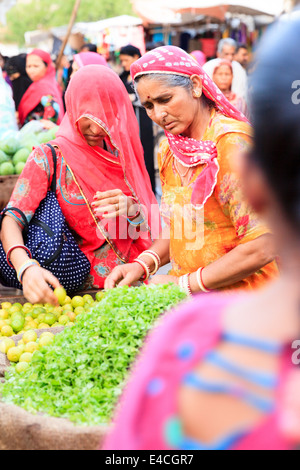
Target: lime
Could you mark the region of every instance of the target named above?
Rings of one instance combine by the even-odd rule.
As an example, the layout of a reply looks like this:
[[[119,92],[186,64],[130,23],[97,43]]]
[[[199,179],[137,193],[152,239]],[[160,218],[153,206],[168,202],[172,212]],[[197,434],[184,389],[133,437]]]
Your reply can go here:
[[[75,308],[81,306],[83,307],[85,303],[84,299],[82,298],[84,297],[78,296],[74,296],[72,299],[71,304],[73,308]]]
[[[54,338],[55,335],[52,333],[48,331],[47,332],[43,332],[40,336],[39,339],[46,337]]]
[[[67,295],[63,304],[63,305],[70,304],[71,304],[72,299],[71,298],[71,297]]]
[[[20,362],[27,362],[27,363],[31,362],[32,357],[32,353],[28,352],[23,352],[25,353],[22,353],[19,359]]]
[[[52,326],[56,321],[56,316],[54,314],[50,313],[49,313],[45,315],[44,322],[49,325]]]
[[[49,327],[49,325],[43,322],[38,325],[38,329],[48,329]]]
[[[63,305],[66,299],[67,295],[66,291],[62,286],[54,289],[54,294],[57,298],[60,305]]]
[[[4,353],[6,354],[9,349],[13,347],[15,347],[15,345],[14,341],[10,338],[4,337],[5,338],[0,338],[0,352]]]
[[[79,315],[80,314],[85,313],[85,311],[86,311],[84,307],[80,306],[78,308],[77,306],[74,310],[75,315]]]
[[[14,332],[11,326],[7,325],[6,325],[1,328],[1,332],[2,336],[9,337],[13,335],[14,333]]]
[[[42,307],[34,307],[31,313],[31,315],[35,320],[40,314],[45,313],[46,313],[46,310]]]
[[[27,330],[23,335],[22,339],[25,344],[29,342],[36,341],[37,339],[37,333],[33,330]]]
[[[5,162],[0,164],[0,175],[2,176],[11,175],[15,174],[15,169],[13,163],[9,162]]]
[[[69,321],[69,317],[67,315],[63,314],[64,315],[61,315],[58,321],[60,325],[66,325]]]
[[[10,362],[18,362],[20,357],[22,354],[22,349],[17,346],[13,346],[15,347],[11,347],[7,352],[7,357]]]
[[[6,310],[10,308],[12,305],[10,302],[2,302],[1,304],[1,308],[3,309],[7,309]]]
[[[39,344],[38,346],[37,342],[31,341],[33,342],[29,342],[25,345],[24,349],[24,352],[27,352],[32,353],[37,350],[39,349]]]
[[[21,361],[23,362],[18,362],[15,367],[16,372],[19,373],[25,372],[29,367],[29,363],[27,362]]]
[[[54,337],[46,336],[39,338],[39,346],[42,347],[47,346],[53,343],[54,339]]]
[[[95,298],[98,302],[102,300],[103,299],[105,295],[103,291],[98,291],[95,296]]]
[[[84,302],[90,304],[94,302],[94,301],[93,297],[89,294],[84,294],[82,298],[83,298]]]
[[[25,321],[24,317],[19,317],[21,318],[16,317],[14,318],[13,318],[11,322],[11,326],[14,331],[14,332],[18,333],[23,329]]]

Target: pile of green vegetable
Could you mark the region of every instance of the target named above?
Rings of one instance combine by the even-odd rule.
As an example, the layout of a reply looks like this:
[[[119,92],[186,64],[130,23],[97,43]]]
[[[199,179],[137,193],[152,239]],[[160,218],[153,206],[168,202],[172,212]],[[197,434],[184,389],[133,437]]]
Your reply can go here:
[[[18,132],[9,132],[0,142],[0,176],[12,175],[21,173],[30,154],[33,148],[43,143],[46,143],[54,139],[58,130],[58,126],[54,126],[53,128],[47,130],[43,129],[36,132],[23,132],[22,130]]]
[[[18,375],[13,366],[7,371],[5,382],[0,385],[0,393],[2,401],[15,404],[33,413],[42,412],[52,416],[67,418],[75,423],[93,425],[109,422],[131,365],[144,341],[146,335],[160,315],[186,298],[186,294],[176,284],[133,287],[122,287],[106,291],[105,297],[88,312],[78,315],[76,324],[57,335],[52,344],[34,352],[30,368]]]

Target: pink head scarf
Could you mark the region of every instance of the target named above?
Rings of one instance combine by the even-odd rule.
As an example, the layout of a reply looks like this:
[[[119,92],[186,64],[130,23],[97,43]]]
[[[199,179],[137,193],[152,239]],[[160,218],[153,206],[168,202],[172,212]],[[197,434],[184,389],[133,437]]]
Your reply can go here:
[[[175,46],[163,46],[150,51],[143,56],[131,65],[131,75],[133,80],[139,76],[152,73],[159,73],[180,75],[190,77],[195,74],[201,77],[204,95],[214,102],[218,111],[228,117],[244,123],[249,123],[248,119],[232,105],[202,68],[191,56],[181,49]],[[217,159],[217,148],[215,143],[211,141],[200,141],[179,135],[173,135],[169,132],[165,131],[170,147],[175,157],[186,167],[192,167],[201,164],[206,164],[206,168],[201,172],[194,185],[191,202],[197,209],[201,208],[212,194],[216,185],[219,166]]]
[[[107,62],[103,56],[95,52],[81,52],[81,53],[74,55],[74,59],[80,68],[87,65],[103,65],[109,67],[108,63]]]
[[[202,51],[196,50],[190,53],[190,54],[198,63],[201,67],[205,64],[207,59],[205,54]]]

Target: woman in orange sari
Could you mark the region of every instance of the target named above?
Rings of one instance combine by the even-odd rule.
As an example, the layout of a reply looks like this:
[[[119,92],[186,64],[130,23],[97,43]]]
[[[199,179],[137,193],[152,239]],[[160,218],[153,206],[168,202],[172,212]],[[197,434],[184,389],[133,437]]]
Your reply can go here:
[[[152,279],[152,283],[178,282],[187,293],[206,292],[216,289],[230,289],[237,288],[252,289],[263,285],[278,274],[272,236],[249,206],[243,196],[239,179],[235,170],[235,156],[250,147],[252,130],[247,118],[234,108],[204,71],[188,54],[175,46],[165,46],[149,52],[131,66],[131,71],[140,99],[150,118],[164,129],[167,139],[161,144],[158,159],[163,192],[161,210],[166,225],[157,241],[134,262],[114,269],[105,282],[105,288],[132,283],[138,279],[147,279],[156,272],[159,266],[171,262],[172,269],[168,275],[157,275]]]

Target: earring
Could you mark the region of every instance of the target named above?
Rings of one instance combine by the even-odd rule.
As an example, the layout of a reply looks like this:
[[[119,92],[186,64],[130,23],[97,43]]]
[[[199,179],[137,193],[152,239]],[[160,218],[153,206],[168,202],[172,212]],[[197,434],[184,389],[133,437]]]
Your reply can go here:
[[[199,98],[201,95],[199,91],[195,90],[193,93],[193,95],[197,98]]]

